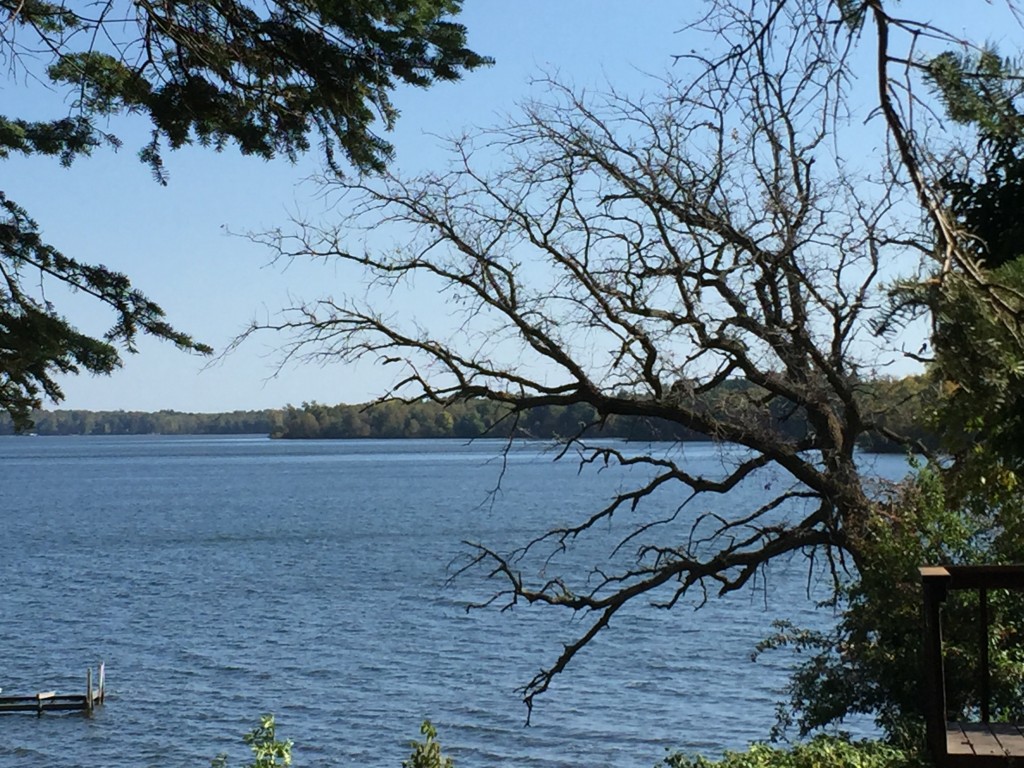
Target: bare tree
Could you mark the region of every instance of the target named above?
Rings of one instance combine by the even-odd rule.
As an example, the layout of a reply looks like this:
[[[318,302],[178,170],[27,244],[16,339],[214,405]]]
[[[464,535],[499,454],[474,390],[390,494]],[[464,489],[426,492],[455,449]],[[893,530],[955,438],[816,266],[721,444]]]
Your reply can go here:
[[[288,354],[395,363],[403,368],[387,398],[444,402],[479,397],[508,405],[514,417],[536,406],[587,403],[600,414],[667,420],[746,451],[721,475],[695,474],[681,461],[588,442],[586,425],[564,442],[584,464],[646,465],[649,479],[620,493],[586,519],[508,549],[478,542],[473,561],[502,583],[495,601],[549,604],[590,617],[581,633],[523,689],[528,706],[626,603],[643,598],[669,608],[688,593],[703,598],[740,589],[776,558],[802,552],[837,571],[857,562],[865,523],[876,505],[854,457],[858,439],[873,434],[910,445],[875,420],[864,378],[887,359],[873,330],[884,302],[884,281],[928,258],[960,265],[957,247],[908,113],[919,95],[906,79],[919,73],[913,54],[895,55],[887,36],[897,26],[913,46],[921,35],[952,42],[929,25],[895,20],[878,0],[837,2],[755,0],[743,7],[720,0],[698,25],[714,37],[718,53],[680,57],[695,79],[663,82],[653,98],[612,93],[594,99],[551,81],[549,99],[526,107],[521,120],[500,130],[453,142],[452,167],[436,175],[329,181],[352,214],[338,227],[305,226],[260,237],[283,258],[322,257],[355,265],[370,284],[390,291],[413,290],[443,297],[451,316],[416,317],[352,297],[298,306],[267,327],[294,333]],[[569,548],[611,517],[628,519],[629,530],[614,548],[632,555],[625,567],[547,577],[524,569],[525,557]],[[849,91],[862,24],[875,20],[876,118],[866,123],[850,106]],[[756,505],[727,516],[709,511],[706,498],[727,494],[769,465],[781,477]],[[351,245],[365,229],[399,231],[405,239],[396,249]],[[666,489],[676,489],[678,502],[668,512],[651,500]],[[709,397],[728,392],[729,408],[709,408]],[[873,158],[869,132],[881,148]]]

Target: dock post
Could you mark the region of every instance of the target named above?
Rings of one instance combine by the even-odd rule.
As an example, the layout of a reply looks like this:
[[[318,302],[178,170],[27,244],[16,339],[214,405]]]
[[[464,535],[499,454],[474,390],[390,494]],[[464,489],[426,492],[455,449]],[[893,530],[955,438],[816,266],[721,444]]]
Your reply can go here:
[[[98,698],[100,704],[104,704],[105,694],[105,665],[102,661],[99,663],[98,674],[99,678],[98,685],[99,685]]]
[[[86,703],[86,710],[90,715],[93,710],[93,699],[92,676],[92,671],[91,666],[87,669]]]

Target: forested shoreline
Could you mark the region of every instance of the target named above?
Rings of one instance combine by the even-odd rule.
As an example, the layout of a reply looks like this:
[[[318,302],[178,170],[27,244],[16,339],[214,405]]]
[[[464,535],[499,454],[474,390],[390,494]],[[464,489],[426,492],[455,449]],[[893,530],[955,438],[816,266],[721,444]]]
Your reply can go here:
[[[164,410],[154,412],[118,410],[114,411],[99,411],[62,409],[34,411],[31,415],[32,425],[23,434],[48,436],[65,435],[137,435],[156,434],[173,435],[236,434],[270,434],[282,421],[285,409],[277,409],[215,413],[193,413]],[[0,435],[13,435],[15,431],[13,420],[6,414],[0,414]]]
[[[490,400],[465,400],[444,405],[432,402],[404,403],[399,401],[329,405],[313,402],[277,409],[215,413],[70,410],[36,411],[30,435],[205,435],[262,434],[281,439],[375,439],[515,437],[535,439],[565,438],[585,431],[589,436],[642,441],[666,440],[706,441],[710,438],[675,422],[640,416],[612,415],[602,420],[593,407],[582,402],[569,406],[543,406],[517,414]],[[878,379],[863,383],[862,394],[867,413],[880,424],[899,434],[910,435],[931,446],[938,438],[929,427],[928,413],[938,400],[935,385],[922,375],[896,379]],[[729,381],[709,394],[696,395],[682,383],[677,386],[678,398],[698,398],[710,414],[728,413],[737,397],[749,397],[750,384]],[[764,419],[796,437],[808,430],[804,413],[780,409],[769,396],[765,398]],[[906,450],[877,439],[860,447],[872,451]],[[0,435],[15,434],[13,420],[0,417]]]

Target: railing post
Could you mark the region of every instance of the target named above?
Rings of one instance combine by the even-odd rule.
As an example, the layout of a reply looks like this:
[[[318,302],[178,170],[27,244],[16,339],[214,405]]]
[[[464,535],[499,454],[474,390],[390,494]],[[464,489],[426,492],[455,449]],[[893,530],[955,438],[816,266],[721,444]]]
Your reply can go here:
[[[926,736],[929,749],[937,766],[942,767],[946,761],[946,704],[942,652],[941,603],[946,599],[950,578],[948,571],[941,567],[921,567],[920,571],[923,589],[923,655],[925,686],[925,706]]]
[[[980,669],[981,718],[983,723],[990,723],[990,670],[989,647],[989,621],[988,590],[983,587],[979,589],[979,611]]]

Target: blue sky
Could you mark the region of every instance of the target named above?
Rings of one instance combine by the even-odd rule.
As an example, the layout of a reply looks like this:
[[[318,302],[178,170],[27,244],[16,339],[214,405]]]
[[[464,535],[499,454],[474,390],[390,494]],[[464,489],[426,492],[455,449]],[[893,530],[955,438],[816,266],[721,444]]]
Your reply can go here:
[[[119,152],[101,151],[65,169],[50,160],[13,158],[4,162],[7,192],[36,218],[48,240],[70,255],[126,272],[136,285],[164,307],[173,323],[221,351],[254,318],[266,318],[288,304],[332,292],[339,278],[329,264],[268,265],[269,252],[232,232],[259,230],[286,223],[290,216],[325,217],[327,204],[310,178],[320,169],[319,158],[312,154],[297,164],[243,158],[231,149],[219,154],[199,149],[182,150],[166,158],[171,185],[159,187],[135,154],[146,138],[146,124],[119,121],[111,126],[127,141]],[[688,5],[674,0],[646,0],[630,3],[589,0],[519,0],[513,2],[467,0],[462,20],[469,29],[471,47],[498,60],[492,68],[425,91],[406,89],[394,95],[403,116],[391,138],[398,150],[396,168],[416,171],[443,160],[436,137],[499,123],[521,100],[543,95],[530,80],[546,72],[577,86],[599,87],[608,82],[625,91],[655,87],[647,74],[661,75],[673,69],[672,54],[688,51],[693,42],[679,34]],[[66,408],[213,411],[275,407],[311,400],[331,403],[365,401],[380,393],[387,380],[370,367],[289,365],[278,371],[280,339],[263,335],[215,362],[182,353],[165,343],[142,339],[139,354],[126,356],[125,368],[108,377],[79,376],[62,378]],[[63,102],[23,79],[3,84],[8,114],[51,116]],[[87,331],[102,333],[110,318],[85,298],[51,292],[51,299]]]

